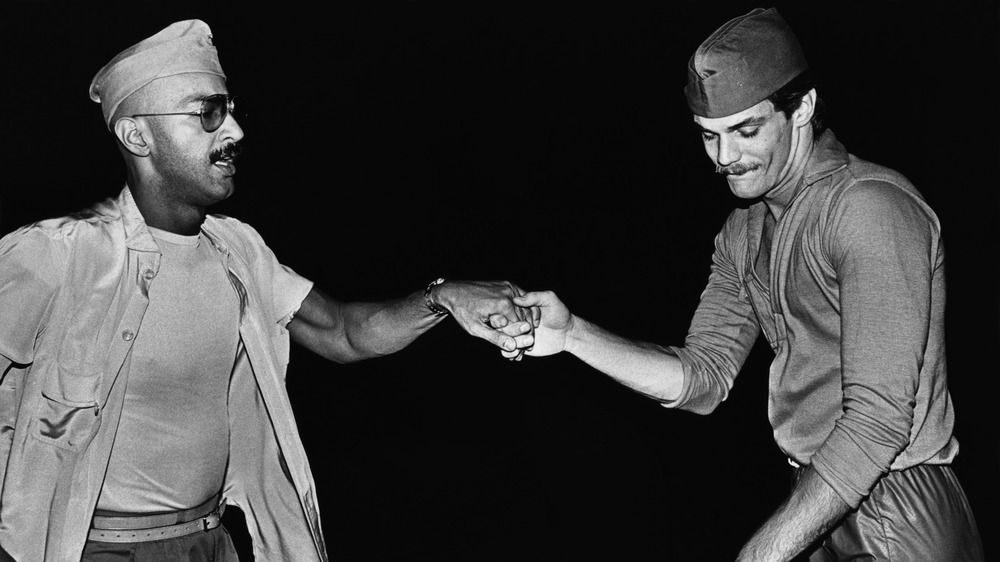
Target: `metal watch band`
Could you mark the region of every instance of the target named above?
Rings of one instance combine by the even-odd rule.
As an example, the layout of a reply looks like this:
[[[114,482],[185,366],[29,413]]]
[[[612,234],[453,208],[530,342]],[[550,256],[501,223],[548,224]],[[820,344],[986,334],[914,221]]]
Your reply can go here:
[[[424,298],[425,304],[430,311],[437,317],[443,316],[448,314],[448,310],[434,303],[430,298],[431,292],[433,287],[444,282],[445,278],[442,277],[430,282],[425,289],[424,294]]]

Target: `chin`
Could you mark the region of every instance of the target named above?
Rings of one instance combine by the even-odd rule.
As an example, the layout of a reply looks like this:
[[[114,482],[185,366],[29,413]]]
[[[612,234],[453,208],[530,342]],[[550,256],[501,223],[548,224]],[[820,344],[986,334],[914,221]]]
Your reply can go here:
[[[209,191],[205,193],[207,199],[211,200],[210,204],[215,204],[226,200],[234,194],[235,190],[235,184],[231,181],[225,181],[217,184]]]
[[[727,178],[728,185],[732,193],[737,197],[745,199],[753,198],[755,191],[752,185],[748,185],[748,182],[739,180],[735,180]]]

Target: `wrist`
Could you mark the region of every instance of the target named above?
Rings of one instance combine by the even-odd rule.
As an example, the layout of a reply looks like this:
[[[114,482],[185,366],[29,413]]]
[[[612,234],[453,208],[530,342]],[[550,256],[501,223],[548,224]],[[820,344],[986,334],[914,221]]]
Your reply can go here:
[[[586,321],[570,313],[566,328],[564,332],[564,340],[563,351],[579,357],[578,352],[579,348],[584,344],[584,340],[586,328]]]
[[[448,309],[441,305],[441,301],[437,298],[442,284],[446,281],[443,277],[431,281],[424,290],[424,303],[427,309],[436,317],[440,317],[449,314]]]

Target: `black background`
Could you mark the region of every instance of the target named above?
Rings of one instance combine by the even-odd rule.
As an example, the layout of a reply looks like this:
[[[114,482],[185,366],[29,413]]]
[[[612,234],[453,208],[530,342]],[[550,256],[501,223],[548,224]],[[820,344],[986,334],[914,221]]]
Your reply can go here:
[[[282,261],[341,299],[384,299],[418,290],[433,278],[509,279],[528,289],[554,289],[575,313],[626,336],[667,344],[680,343],[708,273],[713,236],[736,201],[705,158],[682,95],[687,59],[703,38],[724,22],[757,6],[749,3],[451,3],[430,1],[333,3],[142,2],[112,3],[14,0],[2,5],[4,186],[0,192],[0,233],[118,194],[125,170],[87,90],[92,74],[121,49],[180,19],[201,18],[211,25],[247,137],[235,196],[214,210],[253,223]],[[763,346],[751,357],[730,397],[711,417],[668,411],[612,382],[568,355],[510,363],[485,342],[469,338],[450,320],[394,356],[349,366],[327,363],[295,347],[287,381],[318,486],[325,534],[335,560],[728,560],[786,495],[789,473],[766,420],[766,381],[770,352]],[[998,121],[995,83],[1000,69],[1000,10],[995,3],[950,2],[932,9],[883,0],[822,8],[778,1],[820,77],[832,128],[852,153],[902,171],[921,189],[942,220],[948,252],[948,352],[961,453],[954,464],[979,521],[988,555],[995,555],[1000,444],[993,408],[1000,308],[996,275]],[[247,541],[237,521],[232,531],[242,549]]]

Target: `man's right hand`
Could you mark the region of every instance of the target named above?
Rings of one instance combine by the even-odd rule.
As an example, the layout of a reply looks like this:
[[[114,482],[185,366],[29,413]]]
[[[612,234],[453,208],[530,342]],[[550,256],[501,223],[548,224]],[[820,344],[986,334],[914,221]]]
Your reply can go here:
[[[513,304],[520,308],[540,311],[540,320],[535,322],[534,342],[525,348],[525,354],[535,356],[553,355],[564,351],[573,355],[595,369],[609,376],[614,380],[640,393],[662,402],[672,402],[680,397],[684,381],[683,366],[680,359],[666,347],[657,344],[625,338],[617,335],[571,313],[563,302],[551,291],[536,291],[513,297]],[[492,324],[507,322],[498,315],[490,318]],[[502,352],[505,356],[510,357],[510,353]]]
[[[535,321],[534,344],[523,351],[528,355],[533,356],[546,356],[555,354],[565,350],[568,336],[574,327],[574,317],[563,302],[551,291],[535,291],[514,297],[513,301],[517,306],[527,309],[540,310],[540,320]],[[503,328],[496,324],[503,320],[490,318],[494,328]],[[510,358],[515,352],[502,351],[503,356]]]

